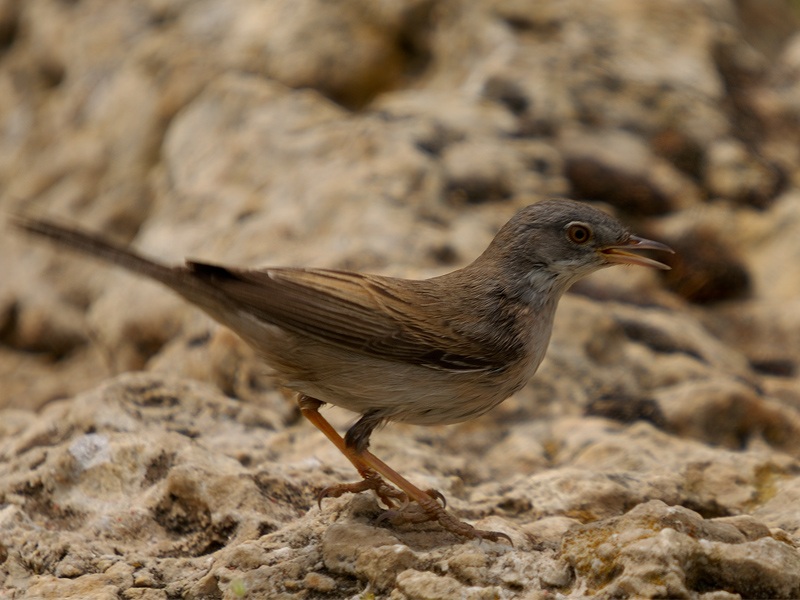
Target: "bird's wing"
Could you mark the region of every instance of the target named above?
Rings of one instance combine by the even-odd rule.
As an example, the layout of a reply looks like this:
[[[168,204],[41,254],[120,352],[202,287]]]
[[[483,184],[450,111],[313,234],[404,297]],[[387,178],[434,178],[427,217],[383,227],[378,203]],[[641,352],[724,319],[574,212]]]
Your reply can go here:
[[[511,356],[504,356],[502,348],[494,352],[482,341],[471,339],[442,323],[443,329],[435,334],[422,323],[427,307],[442,300],[422,290],[425,282],[403,282],[403,294],[397,294],[399,280],[335,270],[278,268],[261,270],[241,270],[194,262],[187,262],[190,272],[222,293],[243,310],[258,318],[291,332],[357,352],[389,360],[454,371],[468,371],[500,369],[510,360]]]

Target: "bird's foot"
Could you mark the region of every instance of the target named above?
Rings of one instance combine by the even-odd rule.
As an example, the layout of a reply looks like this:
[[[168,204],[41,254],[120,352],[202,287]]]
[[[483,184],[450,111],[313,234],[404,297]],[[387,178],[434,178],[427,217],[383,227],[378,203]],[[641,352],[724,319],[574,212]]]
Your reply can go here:
[[[377,522],[388,521],[393,524],[424,523],[438,518],[416,503],[406,503],[406,505],[396,509],[390,509],[386,510],[378,517]],[[447,503],[444,495],[436,489],[429,489],[424,492],[435,501],[438,500],[441,504],[441,508],[444,509]]]
[[[373,490],[380,500],[389,510],[401,512],[405,510],[409,504],[409,500],[406,493],[386,483],[377,473],[370,472],[365,474],[363,479],[357,482],[337,484],[324,488],[318,495],[318,505],[321,507],[322,500],[329,497],[336,498],[348,493],[358,493],[364,491]]]
[[[386,520],[395,525],[436,521],[446,530],[459,536],[471,539],[484,539],[495,542],[505,541],[513,546],[511,538],[505,533],[478,529],[471,525],[456,518],[445,510],[445,500],[443,495],[436,490],[427,490],[428,499],[418,503],[411,504],[402,509],[391,509],[384,512],[379,518],[379,522]]]
[[[512,539],[506,533],[479,529],[465,522],[460,520],[443,510],[442,513],[437,519],[440,525],[445,529],[457,535],[472,539],[483,539],[494,542],[506,542],[513,547]]]

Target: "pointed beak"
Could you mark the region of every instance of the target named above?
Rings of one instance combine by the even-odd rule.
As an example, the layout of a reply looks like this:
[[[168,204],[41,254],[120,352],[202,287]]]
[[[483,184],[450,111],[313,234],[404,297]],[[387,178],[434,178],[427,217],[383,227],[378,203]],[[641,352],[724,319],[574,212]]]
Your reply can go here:
[[[651,267],[666,270],[672,269],[668,265],[646,257],[630,252],[630,250],[655,250],[662,251],[674,254],[673,250],[664,244],[654,241],[631,235],[626,242],[618,245],[608,246],[601,248],[598,252],[602,254],[606,261],[613,263],[638,265]]]

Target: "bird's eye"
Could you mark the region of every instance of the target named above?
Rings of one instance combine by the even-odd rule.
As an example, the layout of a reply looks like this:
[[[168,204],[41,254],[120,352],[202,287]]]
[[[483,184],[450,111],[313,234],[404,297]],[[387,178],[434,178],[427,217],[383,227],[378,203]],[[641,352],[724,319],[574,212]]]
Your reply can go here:
[[[573,223],[568,226],[567,231],[567,236],[570,241],[579,245],[587,243],[592,238],[592,230],[586,225],[578,223]]]

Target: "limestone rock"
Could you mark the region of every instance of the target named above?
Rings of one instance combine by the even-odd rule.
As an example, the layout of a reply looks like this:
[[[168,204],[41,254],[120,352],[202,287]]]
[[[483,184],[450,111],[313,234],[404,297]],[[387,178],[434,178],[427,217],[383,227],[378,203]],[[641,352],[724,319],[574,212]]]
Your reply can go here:
[[[678,596],[698,600],[798,596],[800,525],[800,191],[800,40],[796,10],[787,3],[719,0],[514,0],[373,2],[161,0],[143,2],[0,0],[0,398],[0,588],[14,598],[502,598]],[[357,477],[350,464],[306,422],[242,341],[158,286],[19,235],[4,216],[30,212],[80,224],[169,263],[191,258],[249,266],[314,265],[414,277],[434,276],[472,261],[517,208],[548,196],[587,195],[645,236],[676,245],[671,275],[640,269],[610,269],[581,283],[561,301],[547,358],[530,384],[484,417],[445,428],[390,424],[374,436],[371,450],[419,486],[439,490],[460,519],[508,534],[514,546],[458,539],[433,523],[397,524],[370,494],[316,501],[320,489]],[[333,408],[324,413],[340,431],[352,424],[354,415]]]

